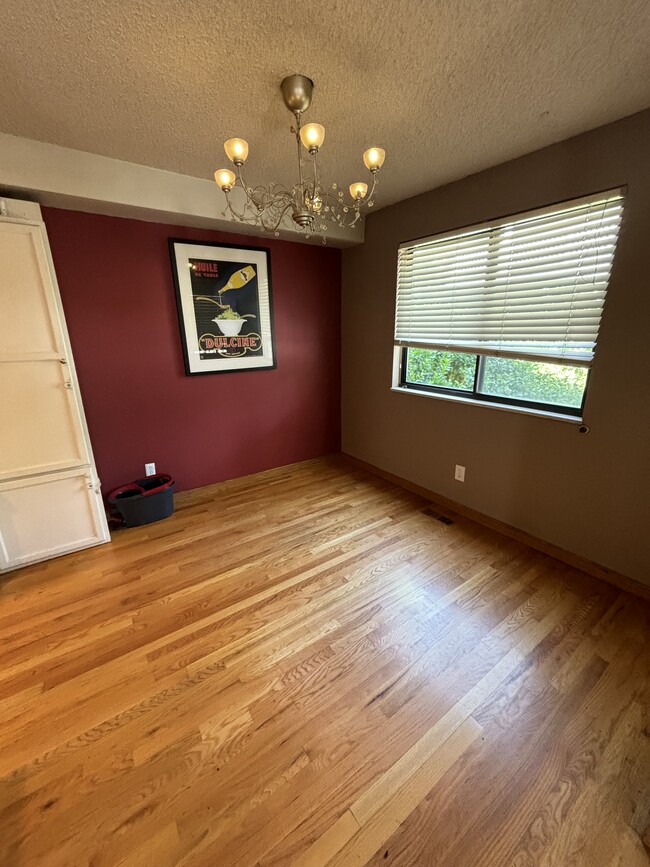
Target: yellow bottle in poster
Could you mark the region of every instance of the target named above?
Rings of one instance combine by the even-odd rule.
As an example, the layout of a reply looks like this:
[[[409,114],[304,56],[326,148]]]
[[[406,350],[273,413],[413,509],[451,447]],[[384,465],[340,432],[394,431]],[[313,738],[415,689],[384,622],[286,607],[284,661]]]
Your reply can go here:
[[[241,288],[255,276],[255,269],[252,265],[248,265],[232,274],[226,285],[219,291],[221,294],[232,289]]]

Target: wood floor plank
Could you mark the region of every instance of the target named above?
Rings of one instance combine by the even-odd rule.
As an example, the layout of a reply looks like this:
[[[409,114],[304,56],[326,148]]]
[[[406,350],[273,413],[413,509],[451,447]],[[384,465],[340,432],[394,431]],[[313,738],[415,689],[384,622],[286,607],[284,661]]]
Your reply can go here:
[[[395,865],[402,867],[582,867],[637,867],[647,858],[641,839],[650,821],[650,605],[464,518],[445,521],[421,498],[331,456],[180,494],[175,515],[164,522],[115,533],[112,543],[15,572],[0,582],[0,864],[18,867],[142,867],[232,867]]]

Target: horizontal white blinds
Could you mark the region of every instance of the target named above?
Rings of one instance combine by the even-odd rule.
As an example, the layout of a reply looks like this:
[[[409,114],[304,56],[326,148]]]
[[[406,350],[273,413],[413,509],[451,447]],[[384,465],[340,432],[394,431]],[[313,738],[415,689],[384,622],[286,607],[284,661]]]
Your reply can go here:
[[[448,234],[401,245],[399,249],[395,338],[398,343],[487,354],[560,359],[588,365],[593,356],[623,208],[623,192],[617,190]]]

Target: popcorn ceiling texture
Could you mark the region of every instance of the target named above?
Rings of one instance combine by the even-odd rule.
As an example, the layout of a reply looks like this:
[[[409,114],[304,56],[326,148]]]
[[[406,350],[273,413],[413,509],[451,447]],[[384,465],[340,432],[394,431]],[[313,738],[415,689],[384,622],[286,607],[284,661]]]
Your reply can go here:
[[[250,181],[293,181],[293,144],[288,132],[291,118],[281,102],[278,85],[284,75],[300,71],[316,80],[315,97],[306,119],[324,123],[327,132],[321,162],[327,178],[345,185],[366,175],[360,156],[369,145],[384,145],[389,155],[381,177],[379,206],[400,200],[643,109],[650,104],[650,3],[646,0],[370,0],[325,0],[309,3],[284,0],[225,2],[221,0],[3,0],[0,63],[0,131],[199,177],[208,177],[226,161],[221,142],[234,134],[247,138],[252,148],[247,166]]]

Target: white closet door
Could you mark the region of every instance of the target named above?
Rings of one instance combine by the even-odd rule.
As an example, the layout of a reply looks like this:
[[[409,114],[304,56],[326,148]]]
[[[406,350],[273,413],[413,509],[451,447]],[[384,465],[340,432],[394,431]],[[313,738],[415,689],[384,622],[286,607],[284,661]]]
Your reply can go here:
[[[70,350],[44,227],[41,222],[2,218],[0,226],[0,571],[108,540],[108,533]]]
[[[71,376],[41,229],[35,226],[2,222],[0,226],[0,402],[7,420],[0,427],[0,479],[4,479],[91,464],[76,398],[72,388]]]
[[[0,569],[7,569],[56,556],[96,544],[103,539],[103,511],[91,472],[86,469],[78,469],[47,475],[0,483]]]

